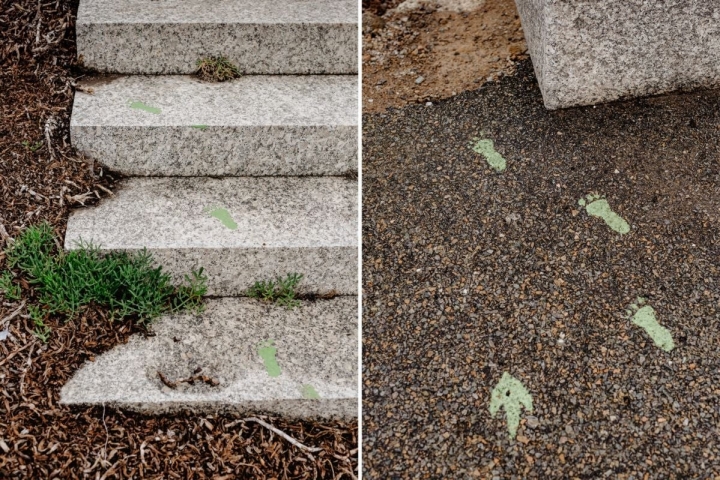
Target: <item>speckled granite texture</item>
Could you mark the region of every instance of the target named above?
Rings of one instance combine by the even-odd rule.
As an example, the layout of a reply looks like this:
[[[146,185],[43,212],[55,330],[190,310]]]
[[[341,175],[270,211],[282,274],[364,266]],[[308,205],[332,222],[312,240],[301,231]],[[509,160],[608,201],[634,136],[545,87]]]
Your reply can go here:
[[[76,210],[71,214],[66,232],[65,247],[71,249],[81,240],[100,245],[103,250],[136,250],[147,248],[164,268],[179,280],[194,267],[203,267],[208,277],[209,296],[232,296],[242,294],[256,281],[298,272],[305,276],[300,285],[301,291],[326,292],[334,290],[342,294],[357,295],[358,255],[357,230],[358,221],[357,182],[340,177],[266,178],[134,178],[126,180],[114,196],[91,209]]]
[[[357,132],[358,92],[356,76],[248,76],[224,83],[207,83],[188,76],[120,76],[85,79],[82,84],[92,89],[92,94],[78,91],[75,96],[71,122],[71,135],[74,146],[113,170],[132,176],[193,176],[338,175],[357,170]],[[132,108],[133,102],[140,102],[154,111]]]
[[[294,417],[358,417],[357,369],[357,297],[341,297],[331,300],[304,303],[301,307],[291,310],[248,299],[208,299],[205,312],[198,316],[187,314],[164,317],[152,326],[155,337],[133,336],[127,344],[118,346],[82,367],[61,390],[61,404],[109,405],[152,413],[161,413],[189,408],[198,411],[264,412]],[[215,387],[199,381],[193,384],[181,383],[174,390],[162,383],[157,372],[172,382],[192,376],[199,367],[202,374],[220,383]],[[271,377],[258,349],[268,340],[276,350],[275,359],[280,370],[279,376]],[[308,384],[321,398],[307,398]]]
[[[102,72],[132,74],[188,74],[195,70],[197,60],[202,57],[224,55],[246,72],[252,74],[353,74],[358,72],[357,0],[290,0],[268,1],[246,0],[215,0],[210,4],[193,0],[82,0],[79,7],[76,30],[78,52],[86,67]]]
[[[719,1],[623,0],[594,1],[580,0],[516,0],[533,63],[547,108],[552,109],[600,103],[628,97],[644,96],[700,87],[720,87],[720,5]]]

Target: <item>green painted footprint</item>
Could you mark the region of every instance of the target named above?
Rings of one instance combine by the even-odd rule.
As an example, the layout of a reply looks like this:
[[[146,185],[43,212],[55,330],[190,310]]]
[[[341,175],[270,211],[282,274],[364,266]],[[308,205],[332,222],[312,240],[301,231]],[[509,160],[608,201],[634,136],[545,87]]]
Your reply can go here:
[[[506,168],[506,161],[494,148],[493,140],[474,138],[470,145],[473,151],[484,156],[489,166],[497,172],[503,172]]]
[[[267,372],[270,377],[277,377],[281,375],[281,370],[276,358],[277,349],[274,345],[274,342],[271,338],[262,342],[258,347],[258,353],[263,360]]]
[[[621,234],[627,234],[630,230],[630,226],[626,221],[611,209],[606,199],[597,194],[588,194],[585,200],[581,198],[578,202],[580,206],[585,206],[587,213],[592,216],[602,218],[611,229]]]
[[[238,226],[230,214],[225,208],[219,207],[212,207],[204,209],[204,211],[220,221],[224,226],[231,230],[236,230]]]
[[[643,328],[652,339],[657,346],[667,352],[671,351],[675,346],[671,333],[669,330],[658,323],[654,309],[650,306],[645,304],[645,298],[638,297],[636,303],[631,305],[629,310],[627,311],[628,315],[632,315],[631,319],[633,323]]]
[[[128,105],[130,108],[142,110],[151,113],[156,114],[160,114],[161,112],[160,108],[149,106],[142,102],[138,101],[129,101]]]
[[[307,384],[302,386],[301,391],[304,398],[309,399],[320,399],[320,396],[313,386],[309,384]]]

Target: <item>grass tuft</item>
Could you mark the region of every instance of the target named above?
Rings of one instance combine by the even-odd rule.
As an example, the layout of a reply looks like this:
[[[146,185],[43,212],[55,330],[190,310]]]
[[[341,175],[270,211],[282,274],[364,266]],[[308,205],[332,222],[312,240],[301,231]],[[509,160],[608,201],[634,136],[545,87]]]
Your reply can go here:
[[[108,307],[113,317],[136,316],[139,323],[148,323],[162,314],[185,310],[199,311],[202,306],[202,296],[207,292],[206,279],[201,269],[185,276],[185,284],[178,286],[172,285],[170,275],[163,272],[161,267],[154,267],[152,256],[145,250],[135,253],[117,252],[101,255],[99,248],[90,244],[82,244],[79,249],[68,252],[62,251],[50,225],[45,223],[28,228],[5,253],[10,268],[17,268],[28,277],[29,283],[35,287],[42,310],[35,312],[34,322],[41,333],[45,332],[42,320],[49,314],[63,314],[72,317],[84,306],[92,303]]]
[[[242,75],[238,67],[231,63],[226,57],[221,56],[219,57],[209,57],[201,59],[197,61],[197,69],[196,73],[202,80],[220,82],[229,80],[240,77]]]
[[[32,152],[35,152],[40,149],[43,145],[43,141],[39,141],[32,143],[30,143],[30,142],[26,140],[22,142],[22,145]]]
[[[21,299],[21,290],[20,286],[13,283],[12,280],[12,274],[9,272],[4,272],[0,277],[0,293],[2,293],[7,300],[14,301]]]
[[[47,326],[44,322],[46,315],[42,309],[42,308],[36,305],[28,305],[28,312],[34,325],[33,334],[44,343],[47,343],[51,333],[51,328]]]
[[[301,302],[297,298],[297,294],[296,287],[304,276],[301,274],[294,273],[288,274],[286,278],[279,277],[275,280],[261,281],[256,282],[248,291],[248,296],[268,302],[273,302],[290,309],[300,306]]]

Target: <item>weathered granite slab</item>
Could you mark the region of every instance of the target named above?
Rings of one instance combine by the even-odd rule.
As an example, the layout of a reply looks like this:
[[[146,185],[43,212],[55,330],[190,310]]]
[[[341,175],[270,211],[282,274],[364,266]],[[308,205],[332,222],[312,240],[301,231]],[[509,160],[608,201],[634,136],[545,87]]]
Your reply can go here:
[[[677,90],[720,86],[720,3],[716,1],[627,0],[590,1],[586,0],[516,0],[530,53],[546,107],[552,109],[600,103],[624,98],[659,94]]]
[[[64,247],[73,250],[81,240],[99,245],[103,251],[120,250],[135,251],[147,248],[162,266],[179,281],[193,268],[203,267],[208,277],[208,294],[212,296],[242,295],[255,281],[271,279],[291,273],[304,274],[299,290],[310,292],[331,292],[356,295],[358,280],[358,182],[340,177],[281,177],[212,179],[213,178],[131,178],[114,195],[96,207],[74,211],[69,218]]]
[[[332,417],[353,418],[358,416],[357,372],[358,368],[357,297],[341,297],[336,299],[307,302],[292,310],[249,299],[227,298],[207,300],[206,310],[200,315],[183,314],[164,317],[152,326],[154,336],[133,335],[127,344],[120,345],[80,368],[61,391],[61,403],[68,405],[106,405],[150,413],[164,413],[188,409],[208,412],[269,413],[292,417]],[[181,382],[173,389],[160,379],[160,373],[170,384],[198,375],[204,375],[208,381]]]
[[[115,171],[132,176],[193,176],[340,175],[357,170],[358,129],[358,85],[356,76],[248,76],[222,83],[203,82],[191,76],[119,76],[84,79],[82,83],[86,92],[78,91],[75,96],[71,120],[71,139],[75,147]]]
[[[86,67],[106,73],[141,74],[187,74],[195,71],[198,58],[225,55],[243,71],[249,74],[355,74],[358,70],[357,64],[358,42],[357,36],[358,10],[356,0],[286,0],[268,1],[246,0],[215,0],[208,2],[188,0],[82,0],[79,5],[76,29],[78,55]]]

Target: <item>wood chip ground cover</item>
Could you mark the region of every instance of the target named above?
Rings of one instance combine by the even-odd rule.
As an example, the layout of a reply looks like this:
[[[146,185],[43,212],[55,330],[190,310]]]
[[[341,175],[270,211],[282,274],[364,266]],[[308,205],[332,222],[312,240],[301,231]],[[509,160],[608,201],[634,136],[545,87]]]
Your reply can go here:
[[[47,324],[53,331],[46,345],[35,337],[26,306],[33,306],[34,294],[30,285],[22,281],[22,298],[14,302],[0,296],[0,331],[9,326],[9,336],[0,342],[0,411],[0,478],[214,478],[352,478],[357,472],[357,423],[291,421],[279,418],[262,418],[307,446],[320,447],[322,452],[305,452],[255,422],[238,422],[239,417],[227,415],[199,416],[187,413],[173,416],[143,416],[104,408],[68,409],[58,405],[58,390],[83,362],[143,331],[131,321],[110,323],[104,310],[96,307],[85,308],[75,320],[66,323],[52,317]],[[71,148],[68,129],[74,86],[83,73],[75,63],[74,18],[78,2],[47,2],[3,0],[0,10],[0,217],[0,250],[6,246],[6,234],[12,238],[28,226],[46,220],[62,236],[70,208],[91,205],[113,190],[115,176],[77,153]],[[6,271],[4,256],[0,252],[0,271]],[[19,314],[3,322],[24,304]]]

